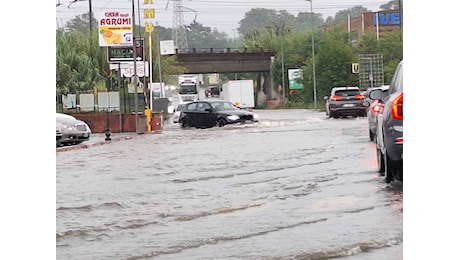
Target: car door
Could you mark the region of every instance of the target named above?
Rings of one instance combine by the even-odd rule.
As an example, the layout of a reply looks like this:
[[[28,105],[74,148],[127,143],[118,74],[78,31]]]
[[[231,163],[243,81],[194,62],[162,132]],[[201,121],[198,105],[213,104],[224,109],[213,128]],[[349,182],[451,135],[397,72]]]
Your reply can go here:
[[[211,127],[215,125],[216,121],[212,108],[210,104],[206,102],[199,102],[197,106],[197,126],[204,127]]]
[[[197,104],[196,102],[192,102],[188,104],[187,104],[183,111],[182,112],[181,119],[186,120],[188,120],[189,125],[193,127],[194,126],[196,125],[197,121],[197,115],[196,117],[197,109]]]

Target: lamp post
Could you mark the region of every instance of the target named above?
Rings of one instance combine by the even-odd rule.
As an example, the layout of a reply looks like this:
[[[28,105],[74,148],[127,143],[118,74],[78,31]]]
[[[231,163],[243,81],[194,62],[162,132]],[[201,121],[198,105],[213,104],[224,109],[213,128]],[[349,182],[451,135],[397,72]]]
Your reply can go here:
[[[317,106],[317,102],[316,85],[316,80],[315,61],[315,54],[314,35],[313,17],[312,4],[312,0],[305,0],[309,2],[310,2],[311,19],[311,23],[312,41],[312,59],[313,77],[313,83],[314,101],[314,107],[316,110]]]

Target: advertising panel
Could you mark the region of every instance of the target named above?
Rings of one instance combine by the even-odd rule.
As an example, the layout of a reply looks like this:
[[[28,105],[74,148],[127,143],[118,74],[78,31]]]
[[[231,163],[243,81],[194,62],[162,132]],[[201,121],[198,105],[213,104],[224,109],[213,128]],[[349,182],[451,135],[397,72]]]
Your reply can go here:
[[[107,61],[110,63],[115,63],[126,61],[133,61],[134,56],[133,53],[133,47],[131,46],[119,46],[117,47],[107,47]],[[144,41],[141,37],[140,39],[136,39],[134,40],[136,52],[136,61],[143,61],[144,59]]]
[[[161,55],[175,54],[174,40],[165,40],[164,41],[160,41],[160,51]]]
[[[133,23],[131,13],[126,11],[107,11],[99,13],[98,17],[99,47],[120,46],[133,46]]]
[[[125,78],[132,77],[134,74],[134,62],[126,62],[117,64],[112,63],[108,65],[111,70],[117,70],[117,72],[119,67],[121,71],[121,77],[127,77]],[[149,75],[149,63],[146,61],[142,62],[136,62],[136,75],[139,77],[148,77]]]
[[[302,70],[300,69],[288,69],[288,73],[289,89],[303,89],[303,84],[301,81],[303,78]]]

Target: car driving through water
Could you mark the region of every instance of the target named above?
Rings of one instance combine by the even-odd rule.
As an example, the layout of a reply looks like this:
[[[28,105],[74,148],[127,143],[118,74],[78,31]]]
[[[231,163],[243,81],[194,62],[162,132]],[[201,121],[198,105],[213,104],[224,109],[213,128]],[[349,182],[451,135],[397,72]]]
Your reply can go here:
[[[208,128],[216,126],[222,127],[228,124],[237,124],[254,123],[258,122],[258,117],[257,113],[236,107],[232,102],[224,100],[198,100],[200,101],[191,102],[185,105],[185,107],[182,111],[179,119],[179,123],[183,129],[192,127],[199,128]]]

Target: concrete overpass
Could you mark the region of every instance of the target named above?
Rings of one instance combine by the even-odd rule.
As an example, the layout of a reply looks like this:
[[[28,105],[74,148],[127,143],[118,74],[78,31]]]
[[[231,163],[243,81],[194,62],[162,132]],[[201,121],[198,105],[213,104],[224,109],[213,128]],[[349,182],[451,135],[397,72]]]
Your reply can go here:
[[[177,61],[175,65],[184,67],[187,69],[187,73],[197,74],[214,73],[233,73],[256,72],[270,72],[272,60],[274,58],[276,53],[272,51],[266,51],[262,49],[256,52],[248,52],[247,50],[233,49],[228,48],[224,49],[194,49],[180,50],[176,49],[176,55]]]

